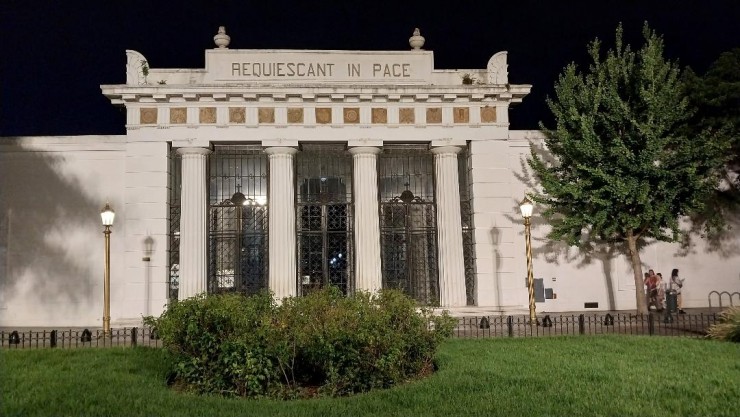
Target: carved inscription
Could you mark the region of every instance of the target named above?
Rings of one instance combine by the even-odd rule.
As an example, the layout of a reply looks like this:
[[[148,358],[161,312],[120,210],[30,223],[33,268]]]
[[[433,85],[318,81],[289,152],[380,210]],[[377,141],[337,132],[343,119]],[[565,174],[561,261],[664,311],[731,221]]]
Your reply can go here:
[[[481,108],[481,122],[484,123],[496,123],[497,116],[496,109],[495,107],[486,106]]]
[[[416,121],[415,120],[414,108],[400,108],[399,111],[399,123],[404,124],[412,124]]]
[[[234,107],[229,109],[229,123],[235,123],[240,124],[246,122],[246,109],[242,107]]]
[[[297,124],[303,123],[304,119],[304,112],[303,108],[287,108],[287,119],[288,123]]]
[[[316,122],[320,124],[326,124],[331,123],[332,119],[332,109],[330,108],[316,108],[315,110],[315,114]]]
[[[371,119],[373,124],[386,124],[387,122],[387,109],[385,108],[372,108],[371,111]]]
[[[204,107],[199,109],[199,122],[203,124],[211,124],[216,123],[216,107]]]
[[[359,115],[359,108],[343,108],[344,123],[350,124],[354,124],[359,123],[360,116]]]
[[[170,108],[170,124],[182,124],[187,123],[187,108],[177,107],[179,108]]]
[[[270,124],[275,123],[274,108],[259,108],[258,111],[258,121],[259,123],[263,123]]]
[[[157,124],[157,108],[140,108],[140,124]]]
[[[427,108],[426,113],[426,122],[429,124],[437,124],[442,123],[442,112],[441,108]]]
[[[358,78],[411,78],[411,63],[379,63],[365,64],[357,62],[351,62],[344,65],[327,62],[231,62],[231,76],[236,77],[259,78],[331,78],[335,77]]]
[[[455,107],[453,110],[453,119],[454,123],[468,123],[469,121],[469,108],[465,107]]]

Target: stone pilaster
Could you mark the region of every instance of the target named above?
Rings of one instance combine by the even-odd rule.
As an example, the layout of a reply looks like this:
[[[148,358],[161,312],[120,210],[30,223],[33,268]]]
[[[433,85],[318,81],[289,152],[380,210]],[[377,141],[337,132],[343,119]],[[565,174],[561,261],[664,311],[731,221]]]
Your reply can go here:
[[[465,278],[461,220],[457,154],[461,148],[454,146],[445,146],[432,149],[435,162],[438,237],[440,303],[441,307],[457,307],[466,305]]]
[[[296,233],[294,178],[293,156],[298,150],[287,147],[271,147],[264,150],[269,156],[269,201],[268,205],[269,219],[269,288],[277,300],[297,295],[296,248]]]
[[[353,156],[354,168],[353,176],[354,180],[354,232],[356,249],[355,254],[356,259],[355,284],[355,289],[375,292],[382,288],[378,202],[377,169],[377,155],[381,150],[376,147],[356,147],[349,150]]]
[[[177,151],[182,157],[181,215],[180,224],[180,255],[179,288],[178,298],[182,300],[206,291],[207,273],[207,203],[208,199],[207,190],[207,159],[211,151],[204,148],[181,148]]]

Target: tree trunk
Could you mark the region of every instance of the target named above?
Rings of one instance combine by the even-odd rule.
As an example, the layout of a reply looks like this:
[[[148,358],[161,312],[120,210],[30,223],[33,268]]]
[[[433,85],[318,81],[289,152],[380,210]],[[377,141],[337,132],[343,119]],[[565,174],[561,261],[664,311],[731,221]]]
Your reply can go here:
[[[629,255],[633,271],[635,286],[636,303],[637,313],[649,313],[645,295],[644,286],[644,280],[639,252],[637,248],[637,243],[638,237],[635,237],[633,232],[631,230],[627,232],[627,243],[629,251]]]

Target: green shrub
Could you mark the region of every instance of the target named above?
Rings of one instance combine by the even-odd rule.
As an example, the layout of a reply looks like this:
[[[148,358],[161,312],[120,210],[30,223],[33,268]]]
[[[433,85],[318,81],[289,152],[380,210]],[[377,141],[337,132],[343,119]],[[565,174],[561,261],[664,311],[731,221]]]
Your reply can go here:
[[[709,328],[707,333],[708,337],[714,339],[740,343],[740,307],[730,307],[722,312],[720,315],[720,319],[719,323],[713,325]]]
[[[278,397],[308,396],[317,394],[343,395],[388,387],[433,371],[433,357],[440,342],[451,333],[455,321],[447,315],[435,316],[427,309],[418,309],[413,300],[397,291],[389,290],[373,295],[361,292],[346,297],[335,289],[326,289],[301,297],[285,299],[281,305],[276,305],[268,293],[245,297],[238,295],[204,295],[174,303],[157,319],[150,321],[156,327],[165,346],[173,355],[174,374],[178,382],[197,392],[255,397],[266,395]]]

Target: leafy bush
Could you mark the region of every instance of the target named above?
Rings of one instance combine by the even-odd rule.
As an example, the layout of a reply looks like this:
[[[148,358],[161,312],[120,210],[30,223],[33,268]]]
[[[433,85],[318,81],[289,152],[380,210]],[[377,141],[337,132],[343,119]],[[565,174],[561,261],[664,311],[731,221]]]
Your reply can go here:
[[[722,312],[720,315],[720,319],[719,323],[713,325],[709,328],[707,333],[709,338],[733,342],[740,343],[740,307],[730,307]]]
[[[387,387],[433,371],[433,357],[440,342],[451,333],[455,320],[446,315],[434,316],[430,310],[417,308],[414,301],[398,291],[386,290],[374,295],[362,292],[346,297],[335,289],[326,289],[306,296],[286,299],[281,305],[275,304],[268,293],[247,297],[236,295],[203,295],[174,303],[157,319],[149,323],[156,326],[164,345],[173,355],[173,372],[177,382],[197,392],[256,397],[265,395],[279,397],[307,396],[316,394],[343,395]]]

